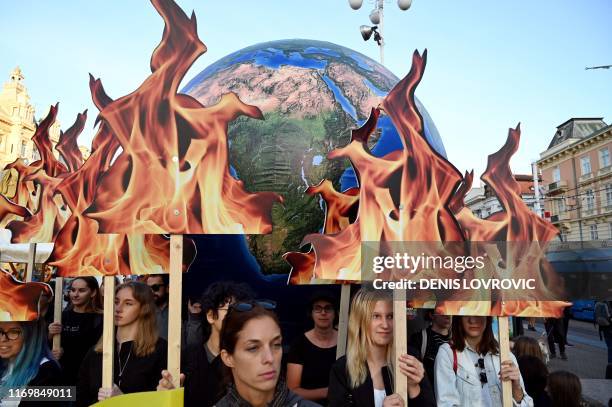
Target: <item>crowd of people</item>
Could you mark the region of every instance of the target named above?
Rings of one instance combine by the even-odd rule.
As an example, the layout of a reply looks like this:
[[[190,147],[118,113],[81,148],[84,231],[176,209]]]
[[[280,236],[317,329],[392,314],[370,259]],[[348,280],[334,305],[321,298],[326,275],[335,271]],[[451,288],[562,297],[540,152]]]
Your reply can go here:
[[[311,296],[306,312],[311,328],[294,338],[287,348],[283,347],[283,332],[276,313],[276,302],[259,299],[247,285],[228,281],[211,284],[199,299],[189,301],[182,331],[183,346],[180,383],[184,388],[185,406],[291,407],[330,406],[380,407],[403,406],[502,406],[502,382],[509,381],[514,406],[561,406],[576,407],[582,405],[580,381],[574,374],[564,371],[548,372],[546,354],[537,340],[525,336],[515,337],[509,359],[501,360],[500,345],[493,334],[492,317],[428,315],[429,326],[409,337],[407,354],[399,355],[396,361],[393,348],[394,332],[392,297],[389,292],[362,287],[352,297],[348,323],[346,354],[336,360],[338,341],[338,300],[323,290]],[[154,275],[135,280],[128,280],[116,286],[114,302],[114,385],[110,388],[102,388],[102,293],[95,277],[81,277],[71,280],[68,289],[68,304],[62,313],[61,324],[43,317],[31,322],[0,322],[0,405],[36,405],[30,401],[6,400],[9,390],[26,386],[76,386],[76,406],[85,406],[120,394],[174,389],[174,379],[167,370],[168,279]],[[607,342],[611,335],[609,307],[598,311],[607,321],[597,321]],[[394,377],[407,382],[407,401],[393,389]],[[61,349],[50,352],[50,345],[57,334],[61,337]]]

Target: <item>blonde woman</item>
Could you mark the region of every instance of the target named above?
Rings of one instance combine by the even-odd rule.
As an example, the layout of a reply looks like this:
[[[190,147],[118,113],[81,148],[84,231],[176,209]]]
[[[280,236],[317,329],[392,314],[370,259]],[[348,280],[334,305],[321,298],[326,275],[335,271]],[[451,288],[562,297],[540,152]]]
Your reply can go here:
[[[390,294],[384,291],[361,288],[353,298],[349,318],[347,354],[336,361],[330,374],[328,397],[330,407],[350,406],[359,407],[403,407],[406,403],[399,394],[395,394],[390,387],[393,373],[393,307]],[[411,355],[403,355],[398,359],[399,374],[405,376],[408,383],[408,392],[410,407],[436,406],[431,386],[425,377],[423,365],[417,358]]]
[[[114,363],[114,386],[109,389],[101,387],[102,357],[102,340],[88,352],[81,366],[77,386],[77,406],[87,406],[104,399],[120,394],[155,390],[157,386],[162,370],[166,368],[167,360],[167,345],[165,340],[158,337],[155,313],[156,309],[151,289],[143,283],[132,281],[117,286],[115,293],[115,307],[114,316],[116,331],[116,336]]]

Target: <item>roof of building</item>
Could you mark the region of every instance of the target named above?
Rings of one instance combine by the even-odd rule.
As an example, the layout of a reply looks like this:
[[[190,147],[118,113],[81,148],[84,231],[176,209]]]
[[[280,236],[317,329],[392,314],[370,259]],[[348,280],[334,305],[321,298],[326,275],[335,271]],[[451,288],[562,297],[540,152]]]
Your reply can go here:
[[[603,118],[571,118],[557,127],[557,130],[547,149],[549,149],[569,139],[581,139],[586,138],[607,125],[603,120]]]

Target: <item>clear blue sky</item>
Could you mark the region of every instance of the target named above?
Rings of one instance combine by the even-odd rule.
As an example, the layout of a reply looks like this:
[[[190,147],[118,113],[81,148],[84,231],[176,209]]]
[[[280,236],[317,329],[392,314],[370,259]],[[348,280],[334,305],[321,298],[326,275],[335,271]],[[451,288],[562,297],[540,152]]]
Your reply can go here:
[[[471,1],[413,0],[412,9],[401,12],[393,0],[386,3],[384,35],[386,39],[385,63],[400,78],[409,71],[413,49],[429,49],[428,65],[417,94],[430,113],[440,132],[450,159],[460,170],[475,169],[477,176],[485,169],[487,156],[503,144],[509,127],[521,121],[523,133],[520,149],[512,162],[513,171],[521,173],[530,173],[529,163],[546,148],[558,125],[571,117],[603,117],[607,123],[612,122],[612,70],[584,70],[585,66],[612,64],[612,0],[555,0]],[[51,104],[60,101],[60,120],[64,129],[72,123],[77,112],[89,108],[90,118],[80,144],[90,144],[94,116],[97,112],[91,102],[88,87],[88,73],[101,78],[110,96],[119,97],[134,90],[148,74],[150,54],[161,38],[163,22],[148,1],[66,0],[59,2],[20,0],[0,4],[0,81],[4,82],[15,65],[21,66],[38,116]],[[291,38],[326,40],[354,49],[378,60],[378,49],[374,42],[363,42],[358,32],[360,24],[369,24],[368,14],[373,4],[367,0],[359,11],[353,11],[346,0],[223,0],[178,0],[180,6],[190,14],[195,9],[199,34],[209,51],[198,60],[187,76],[187,80],[216,60],[238,49],[264,41]]]

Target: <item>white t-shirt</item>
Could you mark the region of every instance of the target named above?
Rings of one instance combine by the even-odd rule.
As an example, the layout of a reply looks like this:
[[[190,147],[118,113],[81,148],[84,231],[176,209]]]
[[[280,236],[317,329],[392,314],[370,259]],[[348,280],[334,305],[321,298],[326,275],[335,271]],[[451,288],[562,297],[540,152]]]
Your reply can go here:
[[[491,407],[493,403],[492,402],[491,395],[489,389],[489,383],[485,384],[481,384],[481,407]],[[480,355],[475,351],[468,346],[466,346],[466,352],[474,364],[477,373],[485,372],[485,370],[477,367],[478,359],[482,358],[484,359],[486,355]]]
[[[375,407],[382,407],[383,405],[384,398],[386,397],[386,393],[384,389],[380,390],[378,389],[374,389],[374,402]]]

